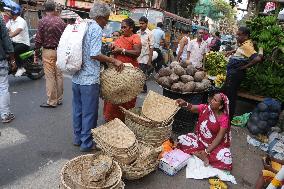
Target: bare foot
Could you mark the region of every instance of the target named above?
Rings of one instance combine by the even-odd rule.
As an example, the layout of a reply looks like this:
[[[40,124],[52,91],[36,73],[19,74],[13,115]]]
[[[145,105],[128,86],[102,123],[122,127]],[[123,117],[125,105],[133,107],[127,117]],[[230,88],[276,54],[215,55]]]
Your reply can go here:
[[[200,152],[196,152],[192,154],[194,155],[200,159],[204,162],[204,166],[206,166],[206,168],[209,164],[209,158],[208,160],[206,153],[205,156],[203,152],[202,154],[203,151],[198,151]]]

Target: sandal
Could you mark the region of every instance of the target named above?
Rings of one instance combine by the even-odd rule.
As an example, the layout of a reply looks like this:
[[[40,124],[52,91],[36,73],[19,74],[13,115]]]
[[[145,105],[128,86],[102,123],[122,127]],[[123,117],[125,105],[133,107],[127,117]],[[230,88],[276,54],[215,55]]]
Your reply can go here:
[[[56,108],[56,106],[53,106],[49,104],[45,103],[44,103],[40,105],[40,107],[45,108]]]

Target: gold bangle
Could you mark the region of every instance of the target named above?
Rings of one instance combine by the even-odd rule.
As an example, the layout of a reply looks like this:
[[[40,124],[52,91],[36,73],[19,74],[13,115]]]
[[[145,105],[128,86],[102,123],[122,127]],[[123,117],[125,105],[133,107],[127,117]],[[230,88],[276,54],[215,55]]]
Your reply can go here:
[[[207,155],[210,155],[210,153],[206,151],[208,150],[206,149],[204,150]]]

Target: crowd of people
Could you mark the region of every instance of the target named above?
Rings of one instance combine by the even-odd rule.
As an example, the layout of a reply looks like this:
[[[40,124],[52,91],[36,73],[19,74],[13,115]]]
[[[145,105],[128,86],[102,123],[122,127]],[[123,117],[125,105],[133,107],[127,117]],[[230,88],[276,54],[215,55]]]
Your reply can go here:
[[[114,65],[118,71],[123,69],[123,63],[130,63],[135,67],[139,67],[147,76],[154,67],[158,73],[163,64],[162,45],[166,45],[162,22],[157,24],[157,28],[151,31],[148,28],[148,19],[144,16],[139,19],[140,30],[135,33],[135,23],[130,17],[121,22],[121,31],[113,32],[114,42],[110,45],[112,57],[101,54],[103,28],[107,25],[111,10],[107,4],[100,2],[95,2],[89,14],[91,20],[83,40],[83,63],[81,69],[73,75],[72,81],[73,105],[73,144],[80,147],[80,151],[87,152],[92,151],[96,146],[91,135],[91,129],[97,127],[99,103],[100,79],[100,62],[107,62]],[[209,100],[209,105],[193,105],[180,99],[176,101],[178,105],[199,114],[199,118],[195,133],[179,136],[179,148],[187,153],[194,154],[208,164],[218,168],[228,170],[232,170],[232,160],[229,148],[231,139],[230,130],[230,121],[234,115],[237,91],[245,74],[246,69],[260,62],[262,58],[255,50],[249,36],[249,30],[242,26],[238,31],[237,36],[239,47],[235,50],[226,53],[232,55],[229,61],[226,81],[222,92],[215,93]],[[39,106],[43,108],[55,108],[63,103],[63,74],[56,66],[57,46],[66,25],[56,12],[56,4],[52,1],[46,1],[45,6],[45,16],[39,22],[35,40],[35,48],[34,63],[38,63],[40,50],[42,48],[42,59],[45,73],[47,101]],[[0,43],[0,110],[2,122],[7,123],[16,118],[10,110],[10,97],[8,89],[8,63],[18,68],[16,76],[25,73],[18,55],[30,47],[26,21],[20,17],[20,11],[11,11],[10,20],[6,25],[0,17],[1,34]],[[220,33],[216,32],[211,38],[205,29],[196,29],[196,39],[191,39],[188,31],[182,30],[183,35],[177,49],[177,60],[184,64],[191,64],[198,70],[204,70],[202,62],[205,54],[209,51],[220,51]],[[115,104],[105,101],[103,114],[106,122],[117,118],[124,120],[124,116],[119,107],[130,109],[136,106],[136,98],[124,104]],[[145,83],[144,92],[148,91]]]

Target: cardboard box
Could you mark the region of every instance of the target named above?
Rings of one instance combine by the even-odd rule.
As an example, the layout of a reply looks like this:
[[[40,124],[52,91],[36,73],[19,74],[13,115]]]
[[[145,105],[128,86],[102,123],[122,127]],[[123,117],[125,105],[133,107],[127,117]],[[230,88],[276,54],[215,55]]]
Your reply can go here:
[[[187,165],[187,160],[189,159],[190,155],[185,153],[182,151],[178,149],[174,149],[166,154],[165,155],[160,161],[159,163],[159,167],[162,171],[171,176],[175,175],[180,170]]]

